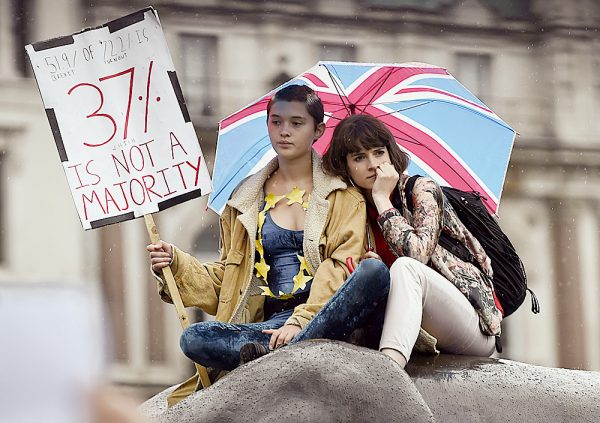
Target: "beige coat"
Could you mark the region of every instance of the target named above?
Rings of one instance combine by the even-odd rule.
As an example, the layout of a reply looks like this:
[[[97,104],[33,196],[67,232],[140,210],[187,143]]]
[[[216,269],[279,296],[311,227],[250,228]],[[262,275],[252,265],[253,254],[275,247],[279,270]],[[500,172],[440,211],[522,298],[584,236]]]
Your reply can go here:
[[[264,297],[258,287],[261,283],[254,275],[255,245],[259,207],[263,204],[264,195],[263,188],[268,176],[278,168],[276,157],[261,171],[243,181],[238,187],[228,202],[220,219],[220,229],[221,245],[219,262],[201,263],[194,257],[178,249],[174,248],[174,260],[171,266],[184,305],[198,307],[207,313],[216,316],[216,320],[233,323],[247,323],[263,321]],[[292,315],[286,323],[298,325],[303,328],[340,287],[349,274],[345,261],[350,256],[357,264],[364,250],[366,211],[365,200],[356,188],[348,187],[338,178],[325,175],[321,168],[321,159],[313,152],[313,191],[305,219],[304,236],[304,255],[311,273],[314,277],[307,302],[296,307]],[[159,292],[164,301],[171,302],[167,285],[162,279],[159,283]],[[189,387],[194,383],[190,380],[185,384]],[[181,392],[175,395],[180,398]]]

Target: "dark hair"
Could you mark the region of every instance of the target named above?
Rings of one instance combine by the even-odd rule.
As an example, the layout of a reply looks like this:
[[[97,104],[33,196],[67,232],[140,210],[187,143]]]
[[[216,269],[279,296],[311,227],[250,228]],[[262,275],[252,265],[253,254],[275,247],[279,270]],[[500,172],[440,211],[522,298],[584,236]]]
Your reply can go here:
[[[391,133],[382,121],[370,115],[353,115],[342,120],[334,130],[329,148],[323,157],[322,167],[325,172],[331,175],[340,177],[347,182],[351,182],[347,165],[347,155],[359,152],[361,148],[368,149],[380,147],[386,147],[392,164],[400,175],[405,171],[410,161],[408,154],[400,149]]]
[[[293,84],[285,87],[276,92],[270,100],[267,106],[267,117],[269,116],[271,108],[277,101],[296,101],[304,104],[310,116],[312,116],[315,122],[315,130],[317,125],[323,122],[324,118],[324,108],[320,98],[318,96],[309,86]]]

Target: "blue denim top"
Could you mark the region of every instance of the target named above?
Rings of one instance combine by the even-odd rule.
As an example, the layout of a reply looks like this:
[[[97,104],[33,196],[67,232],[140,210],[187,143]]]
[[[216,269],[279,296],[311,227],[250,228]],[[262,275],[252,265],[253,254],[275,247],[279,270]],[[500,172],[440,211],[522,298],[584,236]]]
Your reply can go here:
[[[293,277],[298,274],[300,267],[300,262],[297,255],[303,255],[303,242],[304,234],[303,230],[291,230],[283,228],[277,225],[272,219],[269,212],[266,212],[265,221],[262,228],[262,243],[265,254],[265,261],[270,267],[268,274],[268,285],[272,292],[277,295],[281,291],[286,294],[291,292],[293,288]],[[308,282],[304,290],[300,290],[296,291],[295,295],[310,291],[311,282]],[[278,301],[267,296],[266,301]]]

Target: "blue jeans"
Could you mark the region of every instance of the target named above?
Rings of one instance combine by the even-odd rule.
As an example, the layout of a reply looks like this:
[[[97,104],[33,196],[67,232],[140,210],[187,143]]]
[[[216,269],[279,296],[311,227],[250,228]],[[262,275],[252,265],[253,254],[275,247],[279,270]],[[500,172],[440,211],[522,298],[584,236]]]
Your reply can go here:
[[[292,343],[310,339],[323,338],[338,340],[346,340],[355,329],[374,325],[374,331],[380,333],[383,320],[383,314],[390,284],[390,277],[388,268],[380,260],[368,259],[362,262],[342,286],[294,339]],[[245,324],[231,324],[213,321],[196,323],[184,330],[180,340],[180,346],[185,355],[195,362],[207,367],[227,370],[231,370],[239,365],[239,351],[246,343],[257,342],[268,348],[270,335],[264,334],[261,330],[281,328],[294,310],[290,310],[276,314],[264,322]]]

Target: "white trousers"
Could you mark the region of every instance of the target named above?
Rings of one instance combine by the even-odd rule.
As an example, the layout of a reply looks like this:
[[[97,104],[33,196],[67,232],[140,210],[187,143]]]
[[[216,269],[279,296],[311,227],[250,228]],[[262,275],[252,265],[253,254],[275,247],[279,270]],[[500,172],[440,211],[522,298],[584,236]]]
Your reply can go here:
[[[440,351],[448,353],[490,357],[495,348],[495,337],[483,334],[479,327],[479,316],[466,297],[446,278],[431,268],[416,260],[408,257],[399,257],[390,268],[391,282],[380,345],[380,349],[389,348],[399,351],[408,361],[418,336],[421,327],[438,340],[437,347]]]

